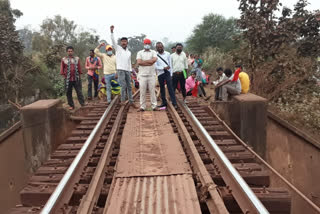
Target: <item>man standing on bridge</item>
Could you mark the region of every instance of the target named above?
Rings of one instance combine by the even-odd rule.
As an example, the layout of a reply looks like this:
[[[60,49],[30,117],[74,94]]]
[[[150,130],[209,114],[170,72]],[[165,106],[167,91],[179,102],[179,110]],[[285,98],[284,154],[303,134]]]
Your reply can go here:
[[[102,68],[102,64],[100,58],[95,56],[94,50],[90,50],[90,54],[89,57],[86,58],[85,67],[88,71],[87,73],[88,77],[88,100],[91,100],[92,98],[92,81],[94,85],[94,97],[97,97],[98,95],[99,74],[99,70],[97,70]]]
[[[110,103],[111,101],[111,93],[112,95],[111,88],[112,90],[111,84],[112,80],[116,79],[115,78],[116,70],[116,59],[114,55],[113,54],[111,45],[107,45],[105,48],[107,53],[101,53],[100,50],[101,47],[106,45],[107,44],[103,43],[99,45],[94,51],[97,55],[98,56],[102,59],[104,67],[104,71],[106,86],[107,102]]]
[[[127,47],[128,43],[128,38],[124,37],[120,38],[121,46],[116,43],[113,32],[114,32],[114,28],[113,24],[110,28],[111,34],[111,40],[116,52],[116,62],[117,72],[116,76],[118,77],[119,83],[121,87],[121,104],[124,105],[126,98],[127,94],[130,105],[136,108],[136,107],[133,102],[132,94],[131,81],[131,77],[130,73],[132,70],[131,57],[131,53],[128,49]]]
[[[180,43],[179,42],[176,46],[176,52],[171,55],[171,61],[173,74],[172,79],[173,84],[173,88],[174,92],[177,88],[178,84],[179,81],[184,101],[185,103],[186,101],[186,96],[185,81],[184,72],[187,71],[188,67],[188,63],[187,58],[185,54],[182,50],[183,49],[183,45]]]
[[[157,57],[158,55],[158,59],[156,63],[156,67],[158,76],[158,80],[160,87],[160,91],[161,95],[162,103],[159,107],[161,108],[162,107],[167,106],[166,94],[165,89],[165,84],[167,84],[167,86],[171,100],[171,101],[175,108],[177,106],[175,94],[173,89],[171,76],[172,76],[171,62],[171,58],[169,53],[165,51],[164,50],[163,44],[161,42],[157,42],[156,47],[156,48],[158,52]]]
[[[157,100],[155,92],[155,87],[156,79],[155,81],[156,73],[155,64],[157,61],[157,53],[153,50],[151,50],[151,40],[145,38],[144,43],[144,50],[139,51],[137,54],[137,64],[139,65],[139,69],[138,78],[140,90],[140,109],[137,111],[145,111],[146,105],[146,92],[147,88],[149,89],[151,100],[151,106],[154,111],[158,110],[157,105]]]
[[[66,94],[69,106],[70,106],[69,109],[72,110],[74,109],[74,104],[72,96],[72,90],[73,86],[75,88],[80,105],[83,106],[85,105],[84,98],[82,92],[82,86],[81,77],[80,75],[82,74],[81,69],[80,61],[79,57],[75,57],[73,56],[74,52],[74,48],[72,46],[68,46],[66,49],[68,56],[63,58],[62,59],[61,61],[60,74],[64,76],[65,80],[65,84]]]

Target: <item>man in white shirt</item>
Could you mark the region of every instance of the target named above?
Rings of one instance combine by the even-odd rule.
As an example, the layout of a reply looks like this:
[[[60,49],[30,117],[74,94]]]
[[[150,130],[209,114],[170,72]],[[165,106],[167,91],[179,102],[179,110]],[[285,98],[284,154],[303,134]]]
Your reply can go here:
[[[128,96],[129,102],[131,106],[135,107],[132,96],[131,80],[131,76],[130,72],[132,71],[131,57],[131,53],[128,49],[127,47],[128,43],[128,39],[126,37],[122,37],[120,40],[121,42],[121,46],[116,43],[113,32],[114,31],[114,27],[113,24],[110,28],[111,33],[111,37],[112,43],[116,52],[116,66],[117,70],[116,77],[118,77],[119,83],[121,87],[121,102],[122,106],[125,102],[126,98],[126,93]]]
[[[224,68],[220,67],[216,69],[217,74],[218,72],[218,76],[217,80],[212,82],[213,85],[216,86],[221,82],[228,79],[224,73],[223,69]],[[219,96],[221,87],[219,87],[215,89],[215,100],[219,100]]]
[[[160,90],[162,102],[163,103],[159,106],[160,108],[168,105],[167,104],[165,89],[165,82],[166,82],[170,97],[172,103],[175,108],[177,107],[176,99],[172,84],[171,75],[172,77],[171,61],[171,57],[169,53],[165,51],[164,50],[163,44],[161,42],[157,42],[156,46],[158,59],[156,63],[156,68],[158,77],[158,81],[160,86]]]
[[[219,100],[226,101],[228,100],[228,96],[231,95],[239,95],[241,92],[241,83],[239,79],[233,74],[232,73],[231,69],[225,69],[225,71],[224,72],[227,78],[227,79],[217,84],[216,88],[221,87],[220,91],[219,92]]]
[[[145,38],[144,43],[144,50],[139,51],[137,54],[137,64],[139,65],[139,69],[138,78],[140,90],[140,109],[137,111],[145,111],[146,107],[146,92],[147,88],[149,89],[151,100],[151,106],[154,111],[158,110],[157,105],[157,101],[155,91],[155,84],[156,82],[155,77],[156,73],[155,64],[157,60],[157,55],[155,51],[151,49],[151,40]]]
[[[176,46],[176,52],[171,55],[171,59],[173,75],[172,76],[173,88],[175,92],[176,89],[179,81],[184,101],[185,103],[186,101],[186,95],[185,82],[184,71],[185,69],[187,74],[188,64],[187,58],[185,54],[182,50],[183,49],[183,45],[180,43],[179,42]]]

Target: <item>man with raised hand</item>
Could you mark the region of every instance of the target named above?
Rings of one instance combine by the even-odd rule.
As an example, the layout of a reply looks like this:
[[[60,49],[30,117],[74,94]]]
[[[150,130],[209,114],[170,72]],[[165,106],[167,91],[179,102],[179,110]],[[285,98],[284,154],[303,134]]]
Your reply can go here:
[[[112,51],[113,50],[111,45],[106,45],[105,43],[101,43],[94,51],[95,52],[97,56],[101,57],[104,67],[104,73],[106,85],[107,101],[109,103],[111,103],[111,98],[112,94],[111,89],[111,81],[115,79],[116,69],[116,59]],[[99,49],[103,46],[105,46],[106,53],[101,53]]]
[[[163,44],[161,42],[157,42],[156,45],[158,59],[156,63],[156,67],[157,71],[159,86],[160,84],[160,90],[162,102],[163,103],[159,106],[160,108],[168,105],[167,104],[165,89],[165,84],[166,82],[167,86],[171,100],[171,101],[175,108],[177,107],[176,99],[172,84],[171,75],[172,77],[171,61],[171,57],[169,53],[165,51],[164,50]]]
[[[140,109],[137,111],[145,111],[146,107],[146,92],[147,88],[149,89],[151,100],[151,106],[154,111],[158,110],[157,105],[157,101],[155,91],[155,85],[156,81],[155,79],[156,73],[155,64],[157,60],[157,53],[153,50],[151,50],[151,40],[145,38],[144,43],[144,49],[138,52],[137,55],[137,64],[139,65],[139,69],[138,78],[140,89]]]
[[[131,57],[131,53],[128,49],[127,44],[128,46],[128,38],[124,37],[123,36],[120,40],[120,45],[117,44],[114,37],[114,27],[113,24],[110,28],[111,34],[111,38],[116,54],[116,63],[117,73],[116,75],[118,78],[119,83],[121,87],[121,102],[122,106],[124,104],[126,99],[126,95],[128,95],[128,99],[131,106],[136,107],[133,102],[132,94],[131,81],[131,77],[130,73],[132,70]]]

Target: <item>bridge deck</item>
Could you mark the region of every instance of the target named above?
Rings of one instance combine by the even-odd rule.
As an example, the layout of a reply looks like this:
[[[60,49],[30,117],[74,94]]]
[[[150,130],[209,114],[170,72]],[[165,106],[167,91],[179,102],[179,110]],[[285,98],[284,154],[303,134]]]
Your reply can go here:
[[[201,213],[196,191],[192,177],[191,170],[177,136],[174,132],[165,111],[156,112],[148,111],[139,113],[132,109],[128,112],[127,121],[123,133],[116,171],[115,178],[113,182],[112,192],[108,198],[107,205],[108,209],[106,213]]]

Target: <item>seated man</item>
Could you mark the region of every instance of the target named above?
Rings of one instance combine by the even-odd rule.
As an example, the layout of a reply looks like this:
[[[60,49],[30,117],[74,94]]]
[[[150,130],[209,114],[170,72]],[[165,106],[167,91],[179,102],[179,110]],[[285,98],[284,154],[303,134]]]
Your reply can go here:
[[[241,84],[241,89],[242,87],[241,93],[244,94],[248,93],[248,92],[250,88],[250,79],[247,73],[243,71],[242,71],[239,73],[239,77]],[[242,67],[240,66],[238,67],[242,70]]]
[[[216,71],[218,75],[217,79],[211,83],[213,83],[213,85],[217,86],[219,83],[227,79],[228,79],[224,73],[223,69],[224,68],[220,67],[216,69]],[[219,95],[221,87],[219,87],[217,88],[216,86],[215,90],[215,100],[218,100],[219,99]]]
[[[239,95],[241,92],[241,83],[239,79],[239,74],[240,70],[238,69],[236,70],[234,74],[233,75],[231,69],[225,69],[224,73],[228,79],[221,82],[217,84],[215,88],[217,88],[221,87],[221,90],[220,88],[219,93],[218,100],[227,101],[228,99],[228,95]]]

